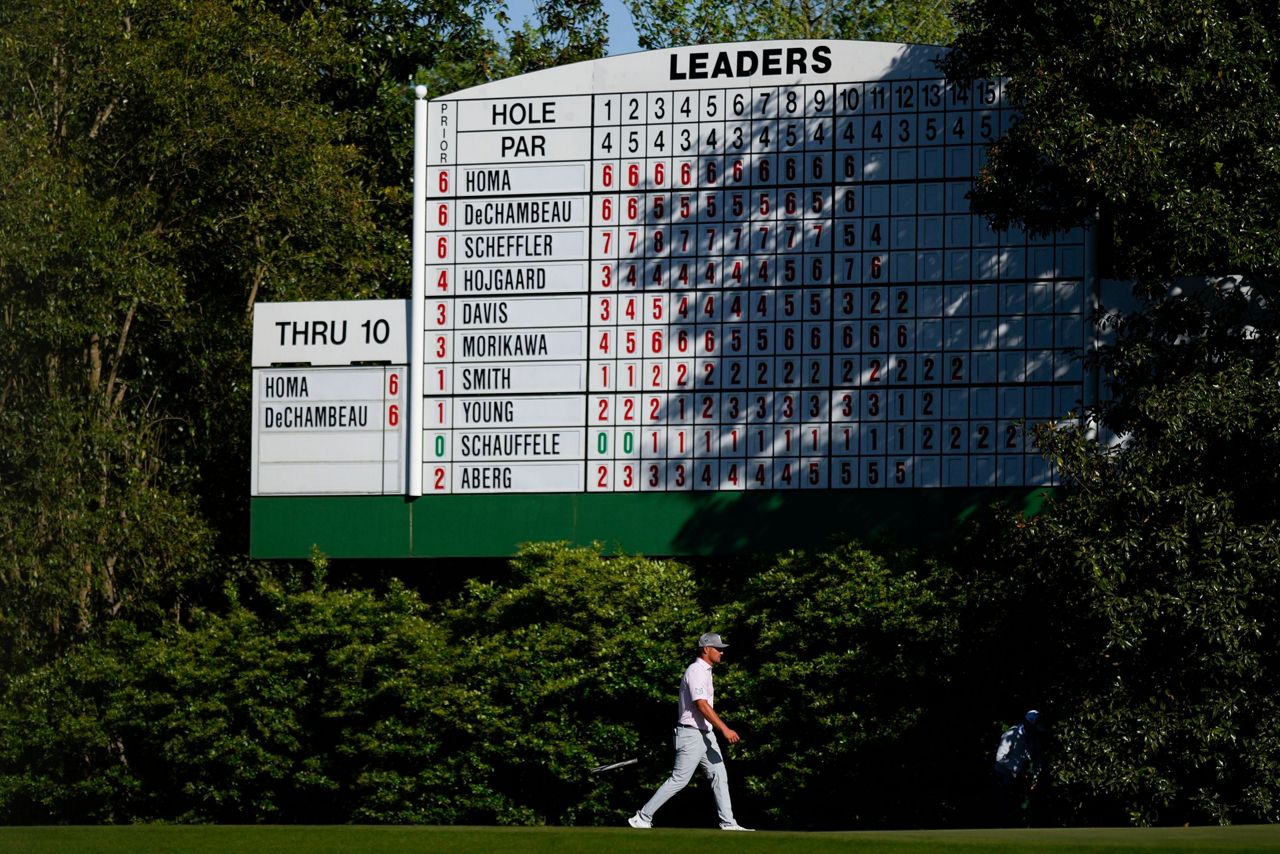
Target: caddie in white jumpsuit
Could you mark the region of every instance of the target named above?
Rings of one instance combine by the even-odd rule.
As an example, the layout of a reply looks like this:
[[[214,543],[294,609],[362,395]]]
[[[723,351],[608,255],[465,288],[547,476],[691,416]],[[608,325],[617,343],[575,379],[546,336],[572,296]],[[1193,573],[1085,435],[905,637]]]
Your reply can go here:
[[[734,818],[729,791],[724,756],[714,732],[718,729],[729,744],[740,742],[740,736],[725,724],[714,710],[713,666],[721,661],[726,645],[718,633],[705,633],[698,640],[698,656],[686,670],[680,684],[678,718],[674,733],[676,755],[673,772],[651,798],[628,822],[632,828],[643,829],[651,828],[654,814],[664,804],[687,785],[697,767],[701,766],[711,782],[717,807],[720,829],[731,831],[747,831]]]

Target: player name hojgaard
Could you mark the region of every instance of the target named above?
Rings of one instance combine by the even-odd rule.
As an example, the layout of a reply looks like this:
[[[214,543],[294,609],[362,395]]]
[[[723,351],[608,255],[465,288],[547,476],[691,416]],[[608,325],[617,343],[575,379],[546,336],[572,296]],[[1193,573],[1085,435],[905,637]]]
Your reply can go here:
[[[543,290],[546,286],[546,269],[529,267],[490,267],[486,268],[462,268],[462,293],[475,293]]]
[[[573,222],[573,206],[570,200],[533,200],[467,202],[463,203],[463,221],[465,225],[503,226],[508,225],[567,225]]]
[[[495,433],[493,432],[459,433],[459,456],[463,458],[495,458],[522,456],[527,457],[558,457],[561,453],[561,434],[553,431]]]
[[[361,429],[369,427],[369,405],[306,404],[283,406],[265,406],[263,410],[264,429]]]

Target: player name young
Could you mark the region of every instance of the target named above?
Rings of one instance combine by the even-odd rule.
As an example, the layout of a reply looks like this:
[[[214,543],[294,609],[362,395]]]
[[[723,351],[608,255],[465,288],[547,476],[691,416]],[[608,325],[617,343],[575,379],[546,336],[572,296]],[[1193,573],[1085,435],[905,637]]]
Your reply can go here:
[[[530,396],[523,395],[516,397],[492,397],[460,398],[453,402],[453,422],[458,427],[502,427],[507,429],[582,426],[585,414],[585,399],[579,396]]]

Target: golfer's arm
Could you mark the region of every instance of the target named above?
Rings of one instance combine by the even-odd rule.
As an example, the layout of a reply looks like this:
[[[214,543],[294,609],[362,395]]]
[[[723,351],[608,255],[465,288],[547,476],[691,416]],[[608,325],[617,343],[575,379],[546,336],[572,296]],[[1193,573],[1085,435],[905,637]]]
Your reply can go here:
[[[730,730],[728,726],[723,722],[708,701],[699,699],[694,702],[701,715],[723,734],[727,737]]]

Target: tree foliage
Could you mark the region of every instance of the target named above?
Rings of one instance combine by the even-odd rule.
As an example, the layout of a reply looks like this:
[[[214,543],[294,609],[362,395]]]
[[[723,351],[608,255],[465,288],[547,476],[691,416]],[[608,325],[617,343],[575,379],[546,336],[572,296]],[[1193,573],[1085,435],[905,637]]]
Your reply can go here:
[[[948,43],[955,30],[948,13],[952,0],[863,0],[853,3],[831,2],[827,0],[782,0],[763,4],[747,2],[715,2],[711,0],[660,0],[654,3],[629,2],[642,48],[653,49],[708,43],[769,39],[860,39],[935,44]]]
[[[92,624],[140,599],[159,598],[164,582],[189,572],[205,558],[214,536],[194,495],[203,462],[245,449],[240,431],[220,418],[247,398],[248,311],[258,298],[366,294],[382,262],[365,250],[372,225],[368,201],[350,171],[357,155],[341,142],[341,124],[307,94],[319,82],[316,58],[337,48],[308,18],[290,27],[276,17],[210,0],[86,4],[46,0],[0,10],[0,65],[14,85],[0,104],[0,163],[9,179],[0,191],[0,297],[4,305],[0,357],[0,518],[4,518],[5,620],[23,646]],[[21,602],[45,603],[28,611]]]
[[[635,776],[596,780],[586,773],[591,766],[640,754],[649,766],[670,761],[663,746],[686,647],[704,626],[687,566],[634,558],[605,560],[598,550],[539,545],[520,554],[509,582],[471,585],[454,600],[432,609],[396,582],[383,592],[330,590],[320,581],[292,590],[266,578],[224,611],[197,611],[189,625],[168,624],[142,632],[123,620],[52,662],[8,681],[0,701],[0,814],[6,822],[139,821],[465,823],[527,824],[616,822],[620,805],[642,796]]]
[[[608,17],[600,0],[542,0],[535,8],[534,21],[526,21],[517,29],[510,31],[501,76],[514,75],[570,63],[601,58],[605,55],[609,39]],[[509,24],[509,18],[502,18]]]
[[[998,227],[1018,223],[1038,232],[1095,221],[1105,271],[1137,281],[1138,308],[1108,319],[1115,340],[1094,356],[1109,391],[1090,418],[1119,439],[1107,448],[1080,431],[1039,430],[1041,447],[1055,457],[1070,486],[1049,511],[1031,520],[1009,519],[979,547],[999,571],[973,581],[1008,618],[995,623],[1003,633],[1042,641],[1008,651],[1009,666],[1058,707],[1058,808],[1067,820],[1111,823],[1272,821],[1276,820],[1275,615],[1277,604],[1276,408],[1280,403],[1280,320],[1275,305],[1280,128],[1275,53],[1280,17],[1274,4],[1245,2],[1206,5],[1176,0],[1023,4],[993,0],[966,0],[954,10],[962,31],[945,68],[952,77],[1003,76],[1023,119],[996,145],[971,197]]]
[[[732,719],[748,735],[740,753],[745,762],[736,767],[761,810],[777,825],[821,828],[918,825],[920,802],[937,803],[931,822],[945,821],[943,803],[955,803],[954,764],[945,759],[955,747],[941,707],[947,702],[956,622],[943,572],[892,563],[884,557],[851,544],[819,554],[792,553],[748,579],[742,596],[730,605],[735,655],[723,681]]]
[[[587,767],[636,756],[642,757],[650,777],[670,761],[666,746],[674,711],[673,690],[689,660],[690,641],[707,629],[690,568],[682,564],[634,557],[603,558],[599,548],[567,548],[557,545],[528,546],[512,561],[513,578],[507,583],[474,583],[447,609],[448,621],[473,682],[487,700],[475,710],[477,749],[485,758],[494,807],[485,818],[505,823],[594,823],[619,819],[619,805],[647,798],[647,781],[638,783],[633,775],[590,780],[583,772]]]
[[[1022,223],[1035,230],[1072,227],[1097,216],[1113,274],[1154,286],[1172,277],[1237,274],[1274,279],[1280,264],[1280,136],[1280,80],[1273,60],[1280,35],[1280,10],[1271,2],[1196,3],[1191,0],[1097,0],[1024,3],[1013,0],[963,0],[953,12],[961,30],[945,69],[956,78],[1007,76],[1010,95],[1026,119],[995,145],[973,195],[975,209],[992,215],[998,224]]]
[[[396,821],[449,821],[457,798],[448,784],[463,776],[451,762],[475,694],[465,683],[456,683],[444,630],[427,619],[418,597],[396,586],[382,596],[320,588],[286,591],[268,582],[257,590],[254,604],[236,604],[223,614],[199,611],[189,626],[166,625],[153,632],[139,632],[124,620],[48,665],[10,681],[0,713],[0,810],[13,822],[178,820],[235,822],[369,820]]]
[[[258,301],[393,296],[408,291],[410,84],[416,74],[442,89],[481,82],[504,61],[482,19],[495,5],[347,0],[329,3],[129,0],[87,4],[61,0],[40,0],[0,8],[0,69],[12,84],[0,104],[0,243],[0,560],[0,630],[9,664],[54,648],[131,608],[178,608],[184,583],[218,572],[216,557],[243,553],[248,449],[249,348],[252,308]]]
[[[1280,531],[1275,479],[1280,452],[1280,351],[1274,334],[1243,341],[1239,331],[1246,318],[1275,329],[1274,309],[1225,282],[1183,299],[1164,301],[1123,320],[1117,343],[1101,354],[1120,392],[1108,415],[1127,430],[1122,446],[1108,450],[1080,431],[1040,430],[1040,444],[1057,459],[1074,487],[1046,512],[1030,520],[1010,520],[982,546],[989,576],[972,580],[1008,618],[988,614],[1002,636],[1028,639],[1004,653],[1012,672],[1029,676],[1024,690],[1052,700],[1059,723],[1054,771],[1061,815],[1074,823],[1274,822],[1280,813],[1278,745],[1276,613],[1280,613]]]

